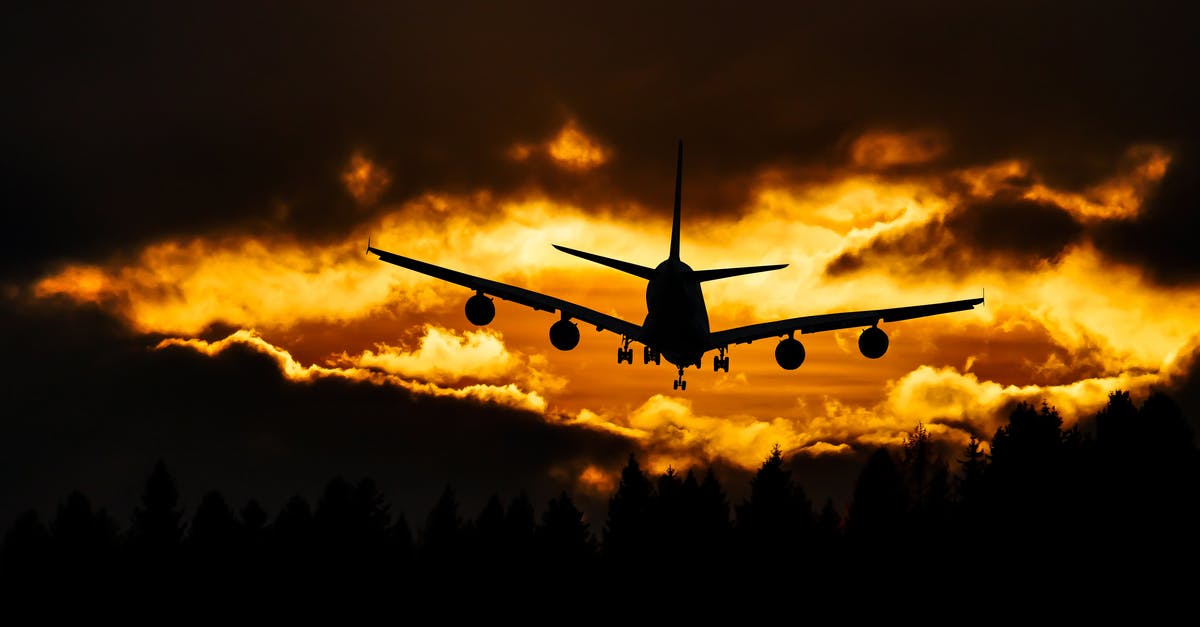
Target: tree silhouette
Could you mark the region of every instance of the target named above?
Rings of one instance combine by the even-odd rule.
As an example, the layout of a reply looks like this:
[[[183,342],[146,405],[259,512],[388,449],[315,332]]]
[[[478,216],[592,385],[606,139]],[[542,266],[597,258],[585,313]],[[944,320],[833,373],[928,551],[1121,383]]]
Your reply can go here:
[[[419,539],[420,558],[427,567],[440,568],[449,568],[457,566],[462,557],[462,531],[463,521],[460,515],[460,506],[453,488],[447,484],[429,514]]]
[[[240,549],[240,528],[232,510],[220,493],[214,490],[205,493],[187,529],[185,543],[193,569],[192,576],[204,585],[211,585],[238,571],[236,561],[242,557]]]
[[[595,554],[595,546],[588,524],[583,519],[583,512],[576,507],[568,494],[563,490],[558,497],[550,499],[540,525],[536,528],[535,539],[542,560],[551,573],[563,570],[576,571],[589,567]]]
[[[59,576],[77,584],[101,585],[104,578],[113,574],[117,549],[118,529],[115,520],[104,510],[93,511],[90,500],[81,492],[73,491],[58,507],[56,515],[49,525],[50,534],[53,547],[53,566]]]
[[[988,457],[980,448],[980,440],[972,434],[960,462],[960,476],[957,489],[959,501],[963,505],[969,516],[973,516],[974,512],[978,511],[986,497],[986,473],[988,462]]]
[[[179,507],[179,496],[175,481],[168,471],[164,462],[160,460],[155,465],[145,484],[140,505],[134,512],[128,540],[134,576],[147,579],[165,585],[171,570],[178,566],[178,555],[184,530],[183,511]]]
[[[506,558],[511,561],[522,555],[526,555],[531,551],[535,532],[536,522],[533,505],[526,493],[522,491],[510,502],[505,512],[504,525],[504,544],[508,553]]]
[[[852,501],[847,518],[847,533],[857,546],[868,552],[879,552],[888,547],[894,547],[897,541],[907,530],[907,514],[909,498],[905,480],[887,448],[880,447],[869,457],[855,484]]]
[[[476,517],[464,523],[455,491],[447,484],[415,537],[404,514],[393,516],[385,496],[370,477],[353,483],[336,476],[327,483],[314,509],[298,494],[287,501],[271,523],[257,500],[249,500],[236,516],[217,490],[204,494],[186,526],[174,479],[160,460],[146,480],[123,544],[115,521],[78,490],[67,495],[47,527],[34,511],[25,512],[6,530],[0,552],[0,591],[23,592],[53,585],[92,589],[110,584],[157,595],[173,592],[237,594],[239,589],[261,592],[277,584],[286,595],[447,588],[473,593],[533,582],[557,595],[590,588],[585,578],[596,572],[625,585],[646,583],[669,567],[684,574],[701,573],[763,591],[761,578],[742,576],[790,567],[785,580],[826,601],[852,576],[880,586],[926,577],[965,563],[955,576],[961,590],[1000,582],[1007,572],[1022,572],[1022,588],[1064,581],[1111,586],[1116,563],[1147,578],[1165,564],[1189,565],[1200,553],[1194,530],[1200,526],[1200,457],[1185,415],[1169,396],[1155,391],[1139,404],[1121,390],[1094,417],[1064,429],[1062,416],[1049,404],[1018,403],[992,438],[988,455],[980,438],[971,437],[961,454],[954,478],[922,422],[897,446],[875,450],[864,463],[843,518],[831,497],[816,511],[788,468],[777,444],[756,471],[731,524],[729,499],[711,466],[700,480],[695,468],[681,475],[672,468],[650,480],[632,454],[610,499],[601,554],[589,522],[566,490],[560,490],[539,514],[524,491],[506,505],[493,493]],[[1095,424],[1095,439],[1083,426]]]
[[[784,468],[781,448],[776,444],[751,481],[750,496],[737,509],[737,527],[742,544],[750,559],[759,561],[776,559],[780,556],[791,558],[797,556],[811,541],[814,518],[811,503],[802,488],[791,480],[791,471]]]
[[[6,531],[0,551],[0,581],[9,592],[21,591],[42,586],[50,576],[52,554],[50,533],[35,510],[28,510],[17,517],[11,527]]]
[[[286,586],[309,578],[315,574],[323,557],[316,549],[318,538],[312,510],[307,500],[299,495],[294,495],[288,499],[267,530],[267,548],[266,553],[274,578]]]
[[[1081,442],[1076,433],[1063,433],[1061,416],[1056,409],[1043,402],[1039,409],[1028,403],[1021,403],[1011,411],[1008,424],[999,428],[993,438],[988,476],[992,490],[988,517],[992,524],[991,529],[1005,550],[1005,554],[1013,559],[1031,552],[1043,552],[1056,542],[1061,529],[1069,528],[1073,521],[1066,516],[1070,506],[1076,504],[1080,493],[1077,486],[1072,486],[1067,472],[1073,462],[1077,462],[1076,453]]]
[[[634,562],[646,560],[652,548],[655,530],[652,508],[654,492],[650,482],[638,463],[634,455],[630,454],[627,465],[623,468],[618,486],[609,502],[608,515],[604,531],[603,547],[606,553],[622,561]]]

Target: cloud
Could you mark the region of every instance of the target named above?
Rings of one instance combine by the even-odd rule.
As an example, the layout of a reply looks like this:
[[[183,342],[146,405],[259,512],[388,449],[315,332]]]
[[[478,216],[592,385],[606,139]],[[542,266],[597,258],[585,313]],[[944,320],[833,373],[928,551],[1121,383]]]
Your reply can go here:
[[[348,192],[359,205],[372,205],[378,200],[391,184],[393,178],[386,170],[368,159],[360,153],[356,152],[352,155],[349,163],[342,174],[342,181]]]
[[[26,304],[2,303],[0,333],[8,358],[24,367],[5,371],[5,420],[0,422],[0,454],[9,470],[0,477],[0,520],[5,526],[20,511],[33,506],[48,512],[71,489],[82,489],[120,517],[128,514],[154,461],[162,457],[179,480],[185,507],[191,507],[205,490],[219,489],[233,502],[259,497],[270,512],[295,492],[314,499],[327,480],[338,474],[350,477],[374,476],[399,511],[419,515],[428,510],[447,481],[452,483],[472,515],[493,490],[506,498],[526,489],[537,503],[575,485],[575,478],[585,467],[618,468],[634,448],[626,438],[551,422],[517,402],[516,391],[494,386],[469,386],[464,390],[428,385],[409,385],[393,375],[301,364],[253,333],[242,332],[216,342],[169,340],[135,333],[96,307],[44,301]],[[567,481],[555,479],[555,468],[577,469]]]
[[[850,156],[853,163],[858,166],[873,169],[884,169],[895,166],[926,163],[942,155],[948,148],[946,139],[941,132],[934,130],[920,130],[907,132],[895,132],[877,131],[863,134],[854,140],[850,147]]]
[[[577,170],[588,170],[604,164],[609,158],[610,151],[604,148],[582,131],[574,120],[570,120],[555,137],[546,144],[546,151],[554,161],[566,168]]]
[[[438,384],[456,383],[468,379],[498,382],[514,380],[541,394],[560,390],[565,383],[564,379],[548,372],[546,360],[539,356],[528,356],[509,350],[499,332],[488,329],[459,333],[441,327],[425,324],[416,350],[409,351],[383,343],[376,344],[376,350],[366,350],[354,355],[343,353],[333,361],[339,364],[359,369],[377,370],[404,378],[416,378]]]
[[[571,200],[660,207],[669,204],[674,140],[688,138],[688,207],[695,213],[717,216],[739,211],[756,192],[748,182],[765,170],[790,167],[819,174],[844,166],[847,137],[875,147],[861,152],[923,172],[1022,158],[1046,174],[1047,186],[1084,193],[1119,168],[1129,146],[1148,141],[1192,143],[1197,90],[1184,64],[1197,47],[1191,23],[1176,11],[1130,4],[1098,12],[1019,1],[981,21],[977,6],[872,10],[877,19],[858,20],[859,7],[776,7],[755,16],[692,16],[681,25],[678,12],[666,6],[639,13],[560,7],[533,17],[479,6],[461,11],[433,6],[416,21],[404,9],[383,2],[283,16],[271,7],[190,9],[132,6],[120,12],[32,7],[12,17],[14,35],[5,42],[12,57],[30,60],[13,73],[7,112],[23,123],[10,129],[3,165],[11,207],[2,226],[17,235],[3,253],[5,274],[39,275],[65,261],[97,263],[150,242],[209,233],[286,233],[313,243],[345,234],[363,221],[341,178],[348,158],[358,151],[393,174],[377,206],[411,201],[433,188],[457,194],[487,189],[502,195],[533,187]],[[578,171],[509,160],[504,153],[515,144],[553,138],[570,119],[619,157],[581,177]],[[198,53],[193,41],[222,41],[221,53]],[[953,151],[934,148],[933,135],[952,139]],[[271,23],[270,32],[246,30],[247,23]],[[99,33],[120,46],[96,46]],[[183,22],[189,35],[172,36]]]
[[[388,384],[430,396],[448,396],[458,398],[469,398],[496,403],[530,411],[540,412],[546,410],[546,401],[538,392],[526,392],[513,383],[467,385],[460,388],[442,386],[434,382],[381,372],[358,365],[346,367],[339,366],[303,365],[293,358],[286,350],[269,343],[253,331],[239,330],[224,339],[212,342],[201,339],[168,338],[159,342],[155,348],[185,347],[210,356],[218,355],[234,346],[242,346],[261,353],[276,362],[284,376],[292,381],[309,382],[326,377],[331,377],[382,384]],[[416,360],[397,354],[392,361],[407,362],[411,365],[421,364],[420,356]],[[357,360],[346,358],[351,364]]]

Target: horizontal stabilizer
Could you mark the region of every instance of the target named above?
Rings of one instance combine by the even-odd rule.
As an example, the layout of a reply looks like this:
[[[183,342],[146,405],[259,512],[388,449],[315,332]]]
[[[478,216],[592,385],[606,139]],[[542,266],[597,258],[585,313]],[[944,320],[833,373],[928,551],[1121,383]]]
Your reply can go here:
[[[558,245],[552,245],[557,249],[563,252],[600,264],[649,280],[654,274],[654,269],[628,262],[581,251]]]
[[[747,267],[715,269],[695,271],[691,277],[698,282],[702,282],[755,273],[775,270],[787,267],[788,263],[771,265]]]

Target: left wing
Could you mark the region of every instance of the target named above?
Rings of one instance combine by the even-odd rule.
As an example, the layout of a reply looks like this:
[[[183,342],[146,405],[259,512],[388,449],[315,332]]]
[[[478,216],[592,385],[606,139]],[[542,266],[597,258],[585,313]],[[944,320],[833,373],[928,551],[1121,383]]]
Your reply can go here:
[[[804,334],[855,327],[873,326],[881,322],[892,322],[970,309],[984,302],[983,297],[956,301],[904,307],[806,316],[771,322],[755,324],[711,333],[706,350],[722,348],[732,344],[749,343],[759,339],[782,336],[797,332]]]
[[[383,261],[472,289],[482,293],[530,307],[536,310],[551,312],[560,312],[566,317],[583,321],[596,327],[598,331],[612,331],[634,341],[642,342],[642,326],[560,299],[522,288],[478,277],[388,252],[368,245],[367,252],[375,254]]]

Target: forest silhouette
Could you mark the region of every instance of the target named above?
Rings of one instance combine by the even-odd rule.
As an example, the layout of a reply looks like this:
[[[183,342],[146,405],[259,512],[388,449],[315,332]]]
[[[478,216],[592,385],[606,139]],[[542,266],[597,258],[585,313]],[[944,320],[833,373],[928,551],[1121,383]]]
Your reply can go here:
[[[127,585],[238,589],[269,585],[293,589],[330,584],[406,584],[409,591],[425,586],[496,586],[532,581],[565,587],[600,578],[631,582],[666,577],[696,577],[715,582],[777,575],[813,590],[936,577],[966,586],[1017,568],[1028,578],[1104,578],[1119,566],[1142,577],[1165,563],[1190,564],[1197,555],[1197,524],[1200,520],[1200,458],[1188,421],[1171,397],[1156,391],[1138,407],[1127,392],[1114,392],[1086,430],[1066,427],[1054,406],[1020,403],[985,448],[979,438],[949,455],[919,423],[899,447],[876,449],[861,469],[846,508],[811,501],[776,445],[753,475],[746,498],[733,504],[712,469],[648,474],[631,454],[602,521],[589,521],[565,490],[539,508],[522,492],[506,502],[494,494],[478,513],[465,512],[450,484],[424,518],[411,519],[393,509],[372,479],[332,478],[314,505],[297,494],[272,515],[253,499],[237,508],[216,491],[207,492],[188,516],[166,462],[158,461],[143,486],[140,503],[126,527],[79,491],[67,495],[47,522],[33,509],[20,516],[5,533],[0,560],[3,589]]]

